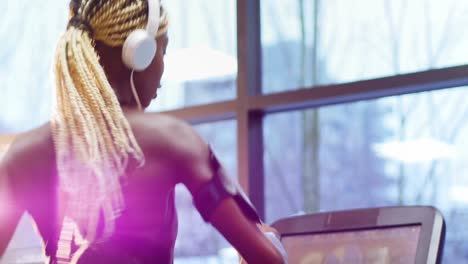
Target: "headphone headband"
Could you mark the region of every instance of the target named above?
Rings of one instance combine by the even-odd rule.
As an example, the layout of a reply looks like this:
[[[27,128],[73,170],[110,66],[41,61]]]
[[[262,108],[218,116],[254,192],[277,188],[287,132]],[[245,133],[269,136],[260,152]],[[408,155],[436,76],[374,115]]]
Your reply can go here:
[[[149,35],[156,37],[157,32],[159,27],[160,13],[160,9],[159,0],[147,0],[148,4],[148,18],[147,27],[146,29]]]
[[[147,0],[148,8],[148,16],[146,29],[138,29],[129,34],[129,35],[124,43],[122,51],[122,59],[124,63],[130,70],[141,71],[147,68],[153,60],[157,50],[157,44],[156,37],[159,26],[160,12],[159,0]]]

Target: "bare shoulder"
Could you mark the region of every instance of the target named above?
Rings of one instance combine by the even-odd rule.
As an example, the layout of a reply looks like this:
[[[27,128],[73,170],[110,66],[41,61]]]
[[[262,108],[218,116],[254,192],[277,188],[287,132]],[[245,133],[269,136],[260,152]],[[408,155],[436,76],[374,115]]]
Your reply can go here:
[[[9,147],[5,157],[8,161],[9,158],[21,158],[27,156],[35,155],[39,152],[47,151],[45,154],[53,153],[53,144],[50,126],[48,122],[38,127],[24,132],[19,133],[15,136],[13,141]]]
[[[13,140],[2,160],[2,166],[16,184],[27,185],[41,184],[44,180],[41,176],[50,175],[50,171],[54,168],[53,164],[55,164],[55,153],[50,129],[50,125],[47,122],[46,124],[31,130],[20,133]]]
[[[148,114],[143,114],[131,116],[129,119],[133,131],[138,138],[141,138],[142,144],[150,144],[157,150],[161,150],[165,152],[174,150],[181,151],[195,150],[199,147],[204,144],[203,140],[191,125],[185,121],[165,114],[147,113]]]
[[[130,118],[131,125],[135,134],[141,143],[151,146],[151,154],[166,160],[166,164],[171,167],[179,180],[187,185],[191,185],[193,181],[202,181],[211,175],[204,168],[208,166],[209,151],[206,143],[192,126],[187,122],[168,115],[161,114],[149,113],[134,119]]]

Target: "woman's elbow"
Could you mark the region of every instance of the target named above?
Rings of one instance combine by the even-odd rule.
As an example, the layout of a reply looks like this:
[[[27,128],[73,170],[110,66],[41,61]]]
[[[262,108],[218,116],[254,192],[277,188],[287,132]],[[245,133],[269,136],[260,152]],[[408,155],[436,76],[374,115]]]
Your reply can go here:
[[[279,236],[276,230],[274,231],[276,232],[268,231],[263,233],[266,238],[268,239],[272,246],[270,251],[272,252],[271,256],[271,260],[267,263],[287,263],[287,254],[285,249],[283,245],[280,240]]]
[[[279,252],[276,252],[276,254],[272,255],[270,259],[266,262],[264,263],[279,264],[285,264],[287,263],[283,257]]]
[[[248,262],[249,264],[254,263],[260,263],[279,264],[286,264],[287,262],[285,258],[276,247],[266,252],[264,252],[261,257],[259,256],[253,261],[252,262]]]

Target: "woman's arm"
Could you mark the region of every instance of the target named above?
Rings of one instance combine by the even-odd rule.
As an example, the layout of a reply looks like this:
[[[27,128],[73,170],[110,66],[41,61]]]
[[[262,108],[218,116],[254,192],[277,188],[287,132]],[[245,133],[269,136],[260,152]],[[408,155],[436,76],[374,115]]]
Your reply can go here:
[[[259,223],[252,214],[247,204],[239,201],[240,197],[233,195],[229,195],[231,186],[227,186],[227,194],[221,194],[222,198],[210,209],[202,208],[203,201],[209,202],[214,199],[204,198],[200,199],[199,192],[203,193],[202,197],[211,192],[209,188],[204,190],[202,189],[216,177],[219,176],[217,170],[213,168],[213,156],[208,146],[198,135],[193,129],[182,126],[172,130],[172,134],[168,140],[172,143],[169,150],[165,151],[166,157],[172,157],[172,167],[177,169],[175,172],[180,182],[184,184],[192,194],[197,201],[196,205],[205,220],[211,223],[237,250],[248,263],[284,263],[285,261],[279,250],[264,234],[258,225]],[[224,182],[225,178],[224,176],[220,182]]]
[[[15,204],[15,200],[14,200],[9,182],[9,177],[7,168],[5,162],[1,161],[0,164],[0,257],[3,255],[11,239],[22,214],[24,210],[19,204]]]
[[[282,255],[283,259],[285,263],[288,263],[288,257],[284,247],[281,242],[280,239],[280,235],[276,229],[266,224],[259,224],[257,225],[267,238],[275,245]],[[240,255],[240,259],[239,263],[242,264],[246,264],[247,262]]]
[[[248,263],[285,263],[283,257],[275,246],[264,234],[257,224],[250,219],[246,218],[232,198],[229,198],[222,202],[214,212],[211,219],[211,222],[238,251],[242,257]]]
[[[51,179],[53,174],[51,170],[50,162],[45,162],[53,159],[54,151],[48,126],[41,127],[18,135],[0,162],[0,256],[2,256],[11,239],[21,217],[26,210],[33,218],[39,231],[43,231],[48,228],[52,227],[55,219],[55,200],[49,199],[55,195]]]

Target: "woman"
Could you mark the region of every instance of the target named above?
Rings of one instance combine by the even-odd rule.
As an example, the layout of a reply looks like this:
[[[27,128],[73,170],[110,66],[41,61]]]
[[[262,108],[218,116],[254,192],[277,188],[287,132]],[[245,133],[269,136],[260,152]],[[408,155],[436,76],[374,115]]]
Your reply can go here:
[[[15,229],[21,215],[26,211],[31,214],[45,243],[45,249],[50,263],[172,263],[177,229],[177,217],[174,205],[174,188],[177,183],[183,183],[192,194],[197,208],[205,220],[218,229],[248,263],[285,263],[277,237],[262,232],[269,227],[262,226],[254,210],[238,188],[230,182],[209,147],[187,123],[165,115],[145,114],[143,110],[157,94],[164,68],[163,58],[168,42],[167,32],[168,22],[166,13],[156,0],[74,0],[71,3],[71,18],[67,29],[57,45],[55,71],[57,91],[56,113],[50,122],[19,136],[10,148],[0,165],[0,240],[0,256],[2,255]],[[136,31],[142,34],[154,34],[140,43],[156,44],[152,55],[139,57],[132,37]],[[148,58],[147,64],[139,62]],[[146,27],[145,32],[137,31]]]

